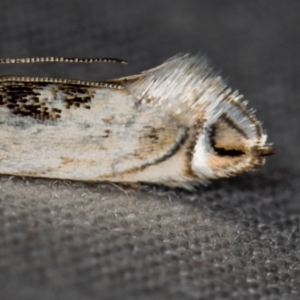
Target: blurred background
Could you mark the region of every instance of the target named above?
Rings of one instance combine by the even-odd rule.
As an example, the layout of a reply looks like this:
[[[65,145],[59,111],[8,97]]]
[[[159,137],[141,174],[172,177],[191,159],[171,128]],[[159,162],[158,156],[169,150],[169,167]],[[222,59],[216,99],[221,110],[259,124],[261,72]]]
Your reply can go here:
[[[191,193],[180,190],[144,186],[139,190],[108,184],[88,184],[1,176],[0,181],[0,299],[147,299],[259,299],[299,299],[300,281],[300,221],[299,180],[300,162],[299,158],[300,138],[299,127],[300,99],[300,38],[299,1],[259,0],[246,1],[228,0],[187,1],[167,0],[140,1],[136,0],[118,1],[93,0],[77,1],[40,1],[0,0],[0,58],[47,56],[86,57],[116,57],[128,60],[130,65],[106,64],[64,64],[0,65],[0,75],[52,76],[90,80],[103,80],[137,73],[159,64],[178,53],[205,53],[232,87],[239,90],[256,110],[258,119],[262,121],[270,142],[274,143],[276,154],[267,159],[267,164],[256,172],[217,182],[206,188],[202,187]]]

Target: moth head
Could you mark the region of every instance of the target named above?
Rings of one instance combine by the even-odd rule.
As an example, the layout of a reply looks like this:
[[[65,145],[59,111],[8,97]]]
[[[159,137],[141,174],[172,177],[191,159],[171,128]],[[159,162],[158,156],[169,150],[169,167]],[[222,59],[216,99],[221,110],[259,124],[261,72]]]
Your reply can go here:
[[[204,180],[225,177],[229,177],[248,170],[257,165],[263,165],[265,161],[265,156],[273,154],[273,149],[271,145],[266,144],[266,136],[263,132],[261,124],[254,116],[252,111],[247,110],[245,104],[235,101],[226,101],[221,107],[217,107],[214,112],[209,113],[215,117],[206,116],[206,119],[199,130],[195,146],[193,150],[192,167],[193,172],[195,172],[199,178]]]

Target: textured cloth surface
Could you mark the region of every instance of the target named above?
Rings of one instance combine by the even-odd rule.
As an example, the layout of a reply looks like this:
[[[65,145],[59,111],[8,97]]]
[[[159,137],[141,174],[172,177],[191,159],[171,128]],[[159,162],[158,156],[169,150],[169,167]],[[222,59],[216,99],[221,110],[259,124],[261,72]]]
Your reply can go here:
[[[136,73],[156,65],[180,52],[205,53],[229,80],[231,86],[246,95],[251,107],[257,108],[257,114],[275,145],[277,155],[269,158],[266,165],[258,171],[214,183],[207,188],[201,187],[194,192],[145,186],[138,190],[111,184],[94,184],[0,176],[0,299],[74,299],[300,299],[300,243],[299,239],[300,221],[299,155],[300,141],[299,126],[300,100],[300,2],[275,0],[253,1],[132,1],[43,1],[14,1],[2,0],[0,4],[0,57],[52,56],[105,57],[121,57],[131,62],[128,66],[106,64],[96,65],[75,65],[57,64],[0,66],[0,74],[65,77],[89,80],[100,80]]]

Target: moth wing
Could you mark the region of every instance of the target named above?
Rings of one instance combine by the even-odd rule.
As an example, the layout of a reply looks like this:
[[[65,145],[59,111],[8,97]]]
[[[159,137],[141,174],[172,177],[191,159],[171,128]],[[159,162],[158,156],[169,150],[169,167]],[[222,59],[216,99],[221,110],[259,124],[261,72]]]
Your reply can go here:
[[[0,87],[1,96],[0,107],[0,173],[8,174],[71,179],[78,180],[113,180],[129,172],[137,171],[162,161],[174,154],[180,146],[186,135],[185,129],[170,116],[166,114],[157,107],[148,107],[126,90],[92,87],[70,84],[57,84],[41,82],[1,82]]]

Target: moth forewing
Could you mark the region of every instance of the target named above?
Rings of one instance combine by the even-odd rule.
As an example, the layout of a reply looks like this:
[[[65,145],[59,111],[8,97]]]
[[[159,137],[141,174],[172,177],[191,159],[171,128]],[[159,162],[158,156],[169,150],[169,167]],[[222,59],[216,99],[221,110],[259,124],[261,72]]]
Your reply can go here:
[[[79,86],[61,86],[49,84],[42,87],[41,94],[45,97],[38,110],[36,105],[33,113],[24,117],[13,113],[14,107],[1,107],[1,125],[0,141],[1,145],[0,156],[2,158],[0,166],[1,173],[19,175],[59,178],[67,178],[79,180],[114,180],[128,172],[136,171],[154,163],[172,152],[173,145],[184,137],[185,133],[184,129],[179,128],[176,123],[169,120],[167,124],[165,115],[150,108],[143,113],[137,114],[137,101],[130,94],[119,90],[86,88]],[[49,118],[43,113],[38,114],[37,111],[50,111]],[[33,90],[39,90],[38,85],[34,83]],[[91,101],[86,102],[84,97],[92,97]],[[85,90],[84,94],[74,91]],[[27,115],[28,106],[25,110]],[[22,109],[18,108],[20,114]],[[49,91],[53,94],[52,98]]]
[[[263,132],[260,124],[240,100],[240,96],[228,89],[220,77],[215,75],[203,57],[184,55],[170,60],[158,67],[134,76],[101,82],[85,82],[67,79],[7,77],[0,78],[0,173],[5,174],[89,181],[144,182],[155,183],[188,188],[199,182],[204,183],[209,179],[230,176],[251,168],[261,160],[261,156],[271,152],[271,148],[265,144],[266,136]]]

